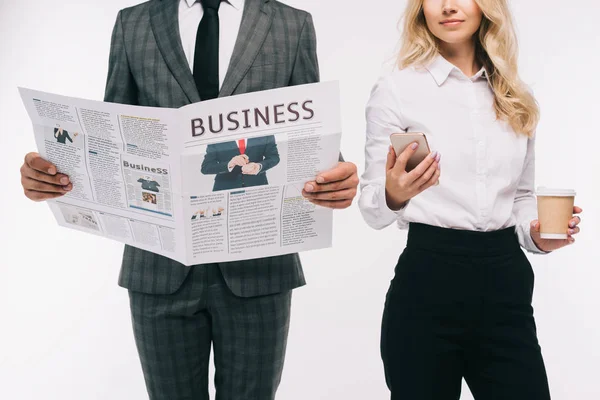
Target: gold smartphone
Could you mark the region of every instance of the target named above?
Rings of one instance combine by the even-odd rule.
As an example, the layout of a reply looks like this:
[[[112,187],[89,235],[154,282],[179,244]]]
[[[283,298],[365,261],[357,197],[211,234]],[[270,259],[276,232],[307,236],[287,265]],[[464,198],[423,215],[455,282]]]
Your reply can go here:
[[[390,136],[392,145],[397,157],[410,145],[415,142],[417,142],[419,146],[416,151],[407,163],[406,170],[408,172],[415,168],[418,165],[431,153],[427,139],[424,133],[418,132],[409,132],[405,133],[395,133]]]

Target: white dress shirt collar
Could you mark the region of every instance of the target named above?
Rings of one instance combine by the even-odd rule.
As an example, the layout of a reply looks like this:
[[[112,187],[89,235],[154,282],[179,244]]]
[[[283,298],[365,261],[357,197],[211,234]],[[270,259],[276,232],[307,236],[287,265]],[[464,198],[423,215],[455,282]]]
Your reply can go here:
[[[441,86],[448,78],[453,71],[460,76],[467,79],[474,81],[482,77],[488,77],[485,68],[483,67],[473,76],[469,78],[465,76],[463,72],[457,67],[444,58],[443,56],[438,54],[434,59],[429,65],[425,67],[430,73],[436,82],[438,86]]]
[[[219,9],[219,83],[221,88],[229,67],[243,18],[243,13],[245,0],[227,0]],[[199,1],[189,0],[180,0],[179,7],[179,31],[184,52],[190,68],[190,71],[193,72],[196,42],[198,28],[204,14],[203,7]]]
[[[240,10],[243,4],[243,1],[241,0],[225,0],[224,2],[228,3],[230,5],[236,9],[236,10]],[[198,0],[185,0],[186,4],[187,2],[188,7],[192,7]]]

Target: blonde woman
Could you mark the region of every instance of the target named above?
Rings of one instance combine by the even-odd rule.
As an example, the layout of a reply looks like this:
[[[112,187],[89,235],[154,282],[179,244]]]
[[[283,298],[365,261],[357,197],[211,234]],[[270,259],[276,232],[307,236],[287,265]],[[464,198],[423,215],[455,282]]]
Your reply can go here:
[[[370,226],[380,230],[396,221],[401,228],[409,228],[407,245],[399,259],[387,296],[383,319],[381,348],[388,386],[394,399],[426,400],[433,399],[447,400],[460,398],[461,380],[465,379],[476,399],[525,400],[548,400],[550,395],[531,305],[534,279],[532,268],[521,247],[532,253],[547,253],[573,243],[579,230],[580,217],[573,217],[566,240],[545,240],[540,238],[534,189],[534,142],[539,113],[535,99],[519,78],[517,71],[517,44],[506,0],[408,0],[398,70],[375,84],[367,109],[366,165],[359,204],[364,217]],[[433,151],[416,169],[406,173],[406,162],[416,150],[416,143],[397,155],[390,146],[390,134],[398,132],[424,132]],[[583,211],[575,206],[574,215]]]

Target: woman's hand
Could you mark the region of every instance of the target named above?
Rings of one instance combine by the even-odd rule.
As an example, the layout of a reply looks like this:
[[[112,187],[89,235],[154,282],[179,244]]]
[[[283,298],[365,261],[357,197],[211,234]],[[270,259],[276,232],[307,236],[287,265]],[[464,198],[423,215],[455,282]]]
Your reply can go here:
[[[539,249],[546,252],[553,251],[571,244],[575,242],[573,235],[578,234],[581,230],[578,226],[581,222],[580,216],[576,216],[569,221],[568,238],[560,240],[554,239],[543,239],[540,235],[540,224],[538,220],[531,221],[531,227],[530,234],[534,242]],[[574,216],[583,212],[583,210],[579,207],[575,206],[573,210]]]
[[[410,199],[432,186],[439,184],[439,178],[441,173],[440,164],[441,154],[434,152],[427,157],[416,167],[411,172],[406,172],[406,166],[410,158],[416,151],[419,145],[416,142],[409,146],[398,156],[392,146],[390,146],[387,157],[386,168],[386,199],[388,207],[392,210],[398,210],[404,207]]]

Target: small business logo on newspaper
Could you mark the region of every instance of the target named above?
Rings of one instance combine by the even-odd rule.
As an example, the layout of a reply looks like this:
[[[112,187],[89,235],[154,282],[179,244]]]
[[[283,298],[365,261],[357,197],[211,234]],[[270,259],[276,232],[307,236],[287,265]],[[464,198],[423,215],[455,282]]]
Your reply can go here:
[[[143,164],[134,164],[129,162],[125,160],[123,160],[123,165],[124,167],[142,171],[150,172],[152,173],[164,175],[168,175],[168,170],[164,168],[156,168],[147,166]]]
[[[246,129],[262,127],[267,127],[276,124],[281,124],[303,120],[310,120],[314,118],[315,113],[312,107],[313,100],[307,100],[301,103],[297,102],[292,102],[288,104],[278,104],[262,108],[256,107],[252,109],[247,109],[229,112],[226,116],[222,113],[208,116],[208,126],[205,125],[205,119],[201,118],[196,118],[191,120],[192,137],[198,137],[204,135],[207,131],[207,127],[210,133],[217,134],[225,130],[230,131],[235,131],[241,128]]]

